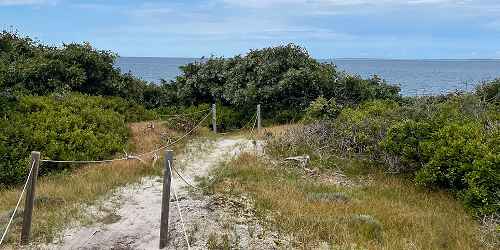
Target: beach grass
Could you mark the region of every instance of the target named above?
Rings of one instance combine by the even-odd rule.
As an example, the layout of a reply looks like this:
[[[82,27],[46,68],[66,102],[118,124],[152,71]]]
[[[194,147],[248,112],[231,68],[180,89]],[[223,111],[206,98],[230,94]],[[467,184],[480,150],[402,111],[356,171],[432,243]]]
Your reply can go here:
[[[335,176],[324,173],[320,174],[321,178],[309,176],[300,168],[292,164],[273,161],[246,153],[221,167],[212,173],[212,181],[207,184],[210,192],[231,196],[249,195],[253,198],[256,212],[267,224],[285,234],[292,236],[297,248],[308,249],[327,245],[332,249],[481,249],[482,245],[478,242],[479,224],[467,214],[462,205],[447,193],[442,191],[426,191],[415,186],[396,176],[389,176],[376,172],[372,172],[358,178],[351,177],[351,185],[339,185],[335,180]],[[345,162],[344,164],[358,164]],[[362,166],[348,166],[353,168]]]

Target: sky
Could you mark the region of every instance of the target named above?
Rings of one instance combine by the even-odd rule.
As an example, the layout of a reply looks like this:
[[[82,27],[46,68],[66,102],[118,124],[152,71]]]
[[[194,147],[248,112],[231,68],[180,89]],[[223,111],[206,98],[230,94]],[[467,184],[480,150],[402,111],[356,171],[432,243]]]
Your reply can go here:
[[[196,0],[146,1],[117,0],[0,0],[0,29],[16,30],[21,34],[33,37],[44,43],[58,46],[64,43],[87,41],[99,49],[111,50],[122,56],[174,57],[229,56],[245,53],[249,50],[289,43],[294,43],[304,47],[316,58],[375,58],[398,59],[487,59],[500,58],[500,0],[212,0],[200,1]]]

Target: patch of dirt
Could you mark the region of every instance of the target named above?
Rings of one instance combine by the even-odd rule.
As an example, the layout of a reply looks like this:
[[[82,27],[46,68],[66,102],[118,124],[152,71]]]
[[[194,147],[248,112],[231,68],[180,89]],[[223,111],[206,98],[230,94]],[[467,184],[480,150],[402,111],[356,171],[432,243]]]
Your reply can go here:
[[[177,207],[179,205],[182,214],[190,244],[192,249],[219,249],[225,247],[243,249],[274,249],[289,248],[290,240],[273,232],[268,231],[259,223],[254,214],[251,201],[248,197],[231,198],[231,200],[220,196],[206,196],[188,191],[188,186],[174,172],[171,186],[176,190],[179,199],[178,204],[172,199],[170,204],[169,229],[169,243],[165,249],[186,249],[187,245]],[[103,218],[98,222],[87,226],[77,225],[62,232],[58,240],[53,243],[37,247],[43,249],[158,249],[162,191],[162,177],[148,177],[142,179],[140,183],[126,186],[115,190],[111,196],[88,210],[94,217]],[[257,150],[256,144],[246,139],[221,139],[214,142],[211,147],[202,147],[206,150],[200,154],[200,150],[188,150],[178,159],[174,159],[174,166],[182,170],[183,176],[193,183],[196,177],[206,177],[211,169],[217,166],[222,161],[226,161],[244,151]]]

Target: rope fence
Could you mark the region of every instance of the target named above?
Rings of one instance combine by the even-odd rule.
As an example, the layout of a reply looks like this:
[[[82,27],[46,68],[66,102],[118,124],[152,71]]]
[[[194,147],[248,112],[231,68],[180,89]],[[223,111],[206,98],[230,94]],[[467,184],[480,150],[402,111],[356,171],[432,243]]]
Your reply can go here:
[[[61,160],[45,159],[36,161],[32,159],[33,160],[25,183],[17,201],[16,205],[4,230],[0,239],[0,246],[3,244],[7,236],[9,230],[11,226],[19,208],[22,199],[30,182],[33,178],[31,177],[39,174],[34,175],[33,170],[38,161],[40,162],[57,163],[91,164],[111,163],[116,161],[133,160],[138,160],[144,163],[144,162],[140,157],[148,155],[153,153],[153,166],[158,158],[157,152],[163,149],[165,149],[179,142],[195,131],[199,129],[202,124],[207,118],[211,113],[209,112],[191,129],[186,133],[181,136],[174,141],[165,145],[159,147],[151,151],[139,154],[140,155],[131,155],[125,152],[125,157],[103,160]],[[31,226],[31,210],[28,219],[30,221],[25,222],[26,218],[23,222],[23,231],[22,240],[23,244],[29,240],[29,234]],[[195,187],[185,180],[180,174],[177,170],[175,170],[178,175],[187,183],[191,186]],[[30,194],[33,196],[31,197],[26,196],[27,204],[29,199],[32,200],[34,199],[34,194]],[[209,111],[206,109],[195,113],[199,113]],[[29,226],[25,229],[26,227],[25,223],[28,223]],[[174,195],[177,201],[176,192]],[[194,113],[190,113],[186,115],[194,114]],[[31,205],[30,211],[33,204],[28,204]],[[28,234],[25,236],[27,230]],[[33,182],[31,184],[33,187]],[[179,212],[180,214],[180,207]]]
[[[188,238],[186,227],[183,218],[179,203],[179,200],[174,185],[171,186],[174,196],[175,202],[178,212],[182,226],[183,231],[187,245],[188,250],[190,250],[189,236]],[[170,172],[170,178],[172,178],[172,168],[170,160],[167,160],[168,165]]]
[[[14,218],[16,214],[20,204],[23,196],[25,192],[32,174],[33,170],[34,167],[36,162],[34,160],[29,171],[26,181],[20,194],[16,205],[13,212],[12,213],[4,231],[0,240],[0,246],[1,246],[6,236]]]
[[[153,150],[135,155],[131,155],[126,152],[124,157],[102,160],[66,160],[46,159],[40,160],[40,152],[32,152],[32,163],[26,181],[20,194],[13,212],[12,213],[0,240],[0,246],[4,243],[20,205],[22,199],[29,185],[30,187],[26,195],[26,203],[24,211],[23,227],[21,237],[21,243],[25,244],[29,243],[31,227],[32,214],[34,203],[36,179],[40,162],[55,163],[90,164],[112,163],[116,161],[135,160],[145,163],[141,158],[152,154],[153,166],[159,158],[158,152],[174,145],[199,129],[211,114],[212,120],[213,131],[216,132],[217,112],[214,104],[211,109],[206,109],[190,113],[175,115],[170,117],[186,116],[209,111],[203,118],[198,121],[194,127],[174,141],[165,145],[161,145]],[[173,166],[172,162],[173,158],[171,150],[166,150],[167,153],[166,158],[164,181],[164,188],[163,193],[164,197],[167,193],[170,198],[170,187],[173,193],[183,230],[188,249],[191,249],[188,236],[177,193],[175,189],[171,184],[172,174],[173,170],[183,182],[194,189],[199,190],[199,188],[195,186],[189,181]],[[162,210],[161,228],[166,228],[162,230],[168,232],[168,203],[171,200],[162,198]],[[258,123],[260,128],[260,105],[258,105],[256,112],[243,128],[249,125],[253,122],[250,132],[252,136],[255,136],[255,128]],[[160,246],[167,242],[168,233],[166,234],[160,230]],[[166,226],[163,216],[165,206],[167,209],[167,213]],[[166,180],[165,176],[168,176],[168,180]],[[167,202],[166,206],[163,203]]]
[[[197,130],[210,114],[209,112],[205,117],[200,120],[192,129],[174,141],[166,145],[160,147],[151,151],[139,154],[140,155],[130,155],[126,153],[125,152],[126,156],[124,157],[114,159],[102,160],[85,160],[81,161],[77,160],[60,160],[44,159],[40,161],[42,162],[59,163],[68,163],[81,164],[104,163],[111,163],[117,161],[132,160],[136,160],[143,161],[140,157],[154,153],[171,146],[177,143],[189,135],[194,131]]]
[[[178,168],[172,167],[171,167],[176,173],[182,181],[192,188],[196,190],[199,190],[199,188],[195,186],[191,183],[189,181],[188,182],[186,178],[181,175],[177,169]]]
[[[189,135],[194,131],[198,129],[201,125],[207,118],[211,113],[209,113],[199,121],[192,129],[182,136],[176,140],[166,145],[160,147],[154,150],[144,153],[137,155],[137,157],[140,157],[154,153],[167,148],[177,143]]]
[[[176,114],[172,115],[158,115],[161,117],[177,117],[188,116],[190,115],[202,113],[207,111],[211,110],[209,107],[208,109],[204,109],[202,110],[189,113]]]
[[[250,118],[247,122],[241,129],[246,129],[251,127],[249,126],[254,119],[256,119],[257,114],[256,112],[252,115],[251,120]]]

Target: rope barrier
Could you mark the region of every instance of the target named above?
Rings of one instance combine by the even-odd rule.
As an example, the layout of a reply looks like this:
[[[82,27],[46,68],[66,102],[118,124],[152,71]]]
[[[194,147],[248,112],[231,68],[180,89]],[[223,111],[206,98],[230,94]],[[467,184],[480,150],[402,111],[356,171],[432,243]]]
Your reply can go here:
[[[252,116],[250,120],[242,127],[242,129],[246,128],[249,124],[250,125],[251,122],[255,119],[256,119],[256,117],[257,113],[255,112]]]
[[[175,117],[186,116],[194,114],[202,113],[207,111],[211,109],[209,108],[207,109],[202,110],[189,113],[185,113],[170,115],[159,115],[162,117]]]
[[[250,131],[250,134],[252,138],[255,138],[255,135],[254,130],[256,125],[257,119],[257,117],[255,117],[254,123]]]
[[[188,237],[187,232],[180,207],[179,202],[176,191],[173,184],[171,187],[174,195],[175,201],[176,199],[176,204],[178,211],[180,219],[182,225],[183,231],[187,245],[188,250],[190,250],[189,238]],[[172,169],[170,160],[168,160],[168,165],[170,169],[170,174],[172,173]],[[172,179],[172,176],[171,177]]]
[[[32,174],[32,171],[34,167],[35,163],[35,161],[34,160],[31,167],[27,178],[22,191],[20,195],[15,208],[6,227],[4,232],[0,240],[0,245],[1,245],[5,238],[9,229],[10,225],[11,225],[21,201],[27,186],[29,181]]]
[[[80,161],[62,160],[51,160],[49,159],[45,160],[41,160],[41,162],[59,163],[79,163],[83,164],[94,163],[108,163],[121,160],[129,160],[125,157],[123,158],[114,159],[108,160],[103,160],[97,161],[99,160],[93,161]]]
[[[174,166],[173,169],[176,173],[181,179],[182,180],[188,185],[193,188],[197,190],[199,190],[199,188],[195,186],[185,179],[185,176],[184,178]]]
[[[160,147],[156,149],[149,152],[143,153],[136,156],[139,157],[144,156],[146,155],[157,152],[161,150],[171,146],[175,144],[193,132],[194,130],[199,128],[199,127],[206,119],[210,114],[209,112],[199,123],[188,132],[176,140],[166,145]]]
[[[188,132],[176,140],[175,141],[151,151],[137,155],[128,155],[126,152],[126,156],[121,158],[112,159],[106,160],[90,160],[86,161],[66,160],[53,160],[49,159],[41,160],[41,162],[60,163],[74,163],[78,164],[101,163],[109,163],[117,161],[130,160],[137,160],[143,163],[145,162],[140,158],[140,157],[154,153],[171,146],[183,139],[190,134],[202,124],[210,114],[209,112],[199,123]]]

